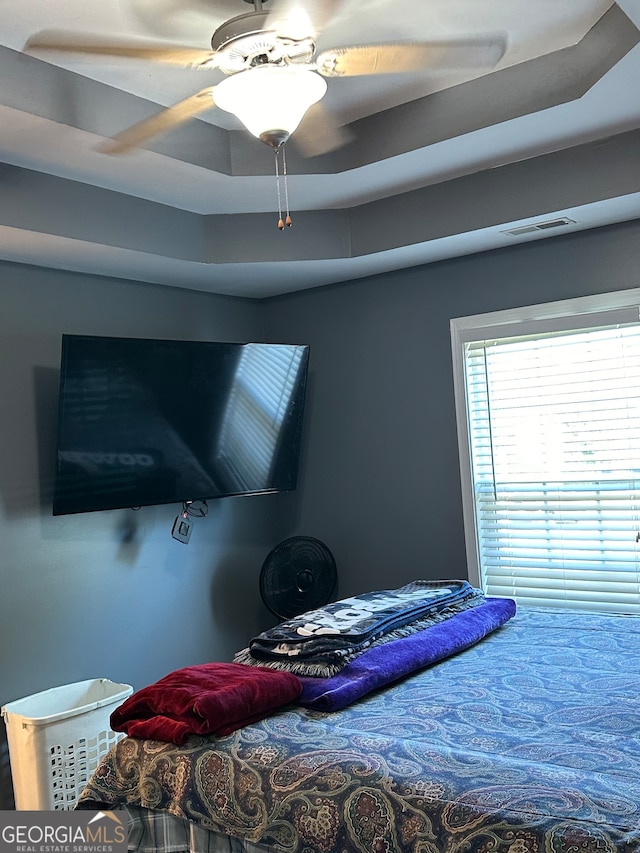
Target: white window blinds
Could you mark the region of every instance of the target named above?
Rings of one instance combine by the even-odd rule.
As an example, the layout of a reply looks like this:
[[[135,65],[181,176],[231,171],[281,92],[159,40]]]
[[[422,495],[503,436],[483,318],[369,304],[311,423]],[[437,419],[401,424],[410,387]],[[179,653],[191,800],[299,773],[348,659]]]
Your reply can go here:
[[[474,505],[476,543],[481,582],[487,594],[513,596],[519,603],[640,614],[640,553],[637,538],[640,528],[640,323],[630,325],[561,331],[551,331],[465,342],[464,354],[469,452]]]

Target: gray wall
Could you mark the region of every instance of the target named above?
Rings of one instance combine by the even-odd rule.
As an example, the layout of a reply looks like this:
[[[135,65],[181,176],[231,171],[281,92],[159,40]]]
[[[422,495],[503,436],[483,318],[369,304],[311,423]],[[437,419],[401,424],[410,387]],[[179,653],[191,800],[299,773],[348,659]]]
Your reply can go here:
[[[314,392],[308,413],[310,422],[300,490],[297,494],[299,522],[296,532],[317,536],[332,548],[338,565],[340,596],[401,584],[418,577],[437,578],[466,577],[466,569],[452,378],[449,321],[454,317],[640,286],[640,223],[632,222],[430,265],[340,285],[274,298],[265,303],[265,330],[273,340],[294,329],[298,339],[311,345],[312,385]]]
[[[54,686],[101,676],[139,688],[180,666],[210,660],[228,660],[264,623],[266,611],[260,601],[257,580],[262,560],[275,542],[269,531],[272,511],[280,517],[280,530],[286,531],[287,501],[280,496],[224,499],[210,503],[209,517],[195,521],[191,542],[185,546],[170,536],[179,505],[52,517],[51,504],[61,333],[226,340],[261,339],[261,308],[257,302],[4,263],[0,266],[0,504],[0,705]],[[6,751],[2,746],[4,727],[0,725],[0,808],[11,806]]]

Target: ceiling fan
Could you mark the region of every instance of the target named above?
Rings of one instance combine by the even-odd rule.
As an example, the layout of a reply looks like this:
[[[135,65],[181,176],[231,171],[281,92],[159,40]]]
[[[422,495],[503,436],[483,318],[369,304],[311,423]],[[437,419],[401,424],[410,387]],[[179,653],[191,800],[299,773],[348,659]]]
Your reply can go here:
[[[305,113],[320,102],[327,89],[326,79],[381,74],[398,74],[427,69],[492,68],[506,51],[506,37],[500,34],[480,35],[465,39],[362,44],[330,48],[317,54],[315,41],[344,5],[345,0],[243,0],[254,7],[252,11],[224,21],[213,33],[210,50],[152,42],[107,42],[95,37],[84,38],[55,31],[43,31],[30,38],[25,46],[27,50],[132,58],[196,69],[218,69],[226,76],[221,82],[200,91],[119,133],[103,149],[109,153],[119,153],[140,145],[155,135],[166,131],[215,105],[236,115],[252,134],[277,152],[297,128]],[[341,143],[339,129],[327,135],[327,116],[322,116],[324,146],[327,150]],[[262,4],[268,2],[272,8],[265,12]]]

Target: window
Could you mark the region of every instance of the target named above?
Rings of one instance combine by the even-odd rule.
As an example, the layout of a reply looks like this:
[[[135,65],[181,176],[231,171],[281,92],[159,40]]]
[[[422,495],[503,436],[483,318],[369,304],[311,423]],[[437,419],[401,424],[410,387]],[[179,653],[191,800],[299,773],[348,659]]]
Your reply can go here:
[[[601,297],[451,321],[466,536],[470,578],[490,595],[512,596],[524,604],[640,614],[640,433],[640,325],[637,304],[640,295],[634,291],[610,296],[611,301],[635,300],[634,305],[601,311]]]

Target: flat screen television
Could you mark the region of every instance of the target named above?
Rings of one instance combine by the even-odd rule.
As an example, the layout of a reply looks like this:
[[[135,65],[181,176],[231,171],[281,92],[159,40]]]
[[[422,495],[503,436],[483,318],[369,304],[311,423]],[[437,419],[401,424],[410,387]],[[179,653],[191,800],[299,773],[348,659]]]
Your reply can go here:
[[[56,515],[202,500],[227,496],[271,493],[296,489],[308,368],[309,347],[305,345],[187,341],[62,335],[56,471],[52,514]]]

